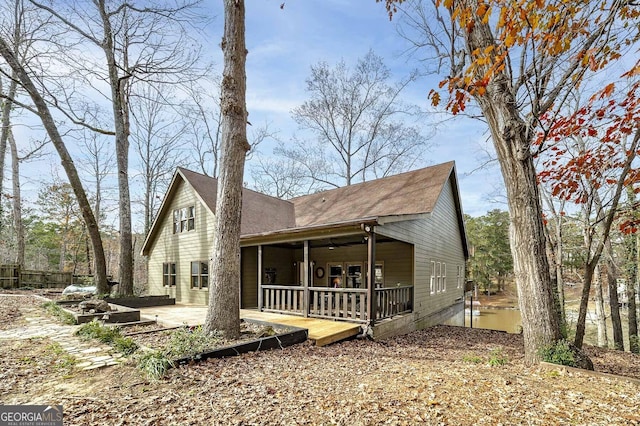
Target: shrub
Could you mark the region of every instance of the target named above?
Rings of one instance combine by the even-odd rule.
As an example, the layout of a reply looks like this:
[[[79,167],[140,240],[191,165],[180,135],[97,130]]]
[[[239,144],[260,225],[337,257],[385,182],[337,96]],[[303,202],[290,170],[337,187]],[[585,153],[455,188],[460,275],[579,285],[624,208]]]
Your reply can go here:
[[[559,340],[554,344],[543,347],[539,350],[539,354],[543,361],[556,364],[574,367],[578,366],[577,365],[574,353],[569,342],[565,340]]]
[[[96,320],[95,319],[90,322],[84,324],[76,331],[76,335],[80,336],[86,339],[95,339],[106,344],[112,344],[116,338],[122,337],[118,328],[112,327],[105,327]]]
[[[51,301],[43,304],[42,306],[46,312],[55,317],[60,321],[65,324],[70,325],[75,325],[76,321],[75,317],[70,313],[61,308],[57,303]]]
[[[191,328],[181,328],[173,332],[169,341],[164,351],[171,359],[175,359],[185,357],[191,357],[203,353],[206,349],[215,345],[222,337],[218,334],[210,335],[205,332],[201,326]]]
[[[488,364],[493,367],[496,366],[500,366],[504,365],[508,363],[508,359],[503,353],[501,348],[496,348],[492,350],[491,351],[489,357]]]
[[[124,355],[130,355],[134,353],[138,348],[138,346],[132,338],[128,337],[118,337],[114,339],[113,346],[115,350],[116,350]]]
[[[464,356],[463,357],[462,361],[470,363],[477,364],[481,363],[483,361],[481,357],[472,354],[468,354]]]
[[[170,368],[174,366],[170,358],[168,358],[166,354],[160,351],[147,351],[137,358],[137,366],[150,380],[158,380],[163,377]]]
[[[119,328],[115,327],[107,327],[101,324],[96,320],[84,324],[76,331],[76,335],[80,336],[86,339],[95,339],[103,343],[111,345],[115,350],[125,355],[129,355],[135,352],[138,348],[138,346],[132,338],[122,336]]]

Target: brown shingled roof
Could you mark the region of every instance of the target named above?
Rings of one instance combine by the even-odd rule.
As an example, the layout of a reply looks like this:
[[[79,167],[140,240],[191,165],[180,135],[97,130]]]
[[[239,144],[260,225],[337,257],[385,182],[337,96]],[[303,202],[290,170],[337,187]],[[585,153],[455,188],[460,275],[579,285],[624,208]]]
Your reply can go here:
[[[243,188],[243,201],[241,224],[241,234],[246,235],[273,231],[295,227],[294,207],[292,203],[251,190]],[[180,173],[193,188],[210,210],[215,213],[217,193],[217,179],[179,167]]]
[[[290,200],[295,206],[296,227],[303,227],[342,222],[366,218],[401,215],[411,215],[431,212],[435,206],[443,187],[450,175],[454,166],[453,161],[434,166],[366,182],[295,198]]]

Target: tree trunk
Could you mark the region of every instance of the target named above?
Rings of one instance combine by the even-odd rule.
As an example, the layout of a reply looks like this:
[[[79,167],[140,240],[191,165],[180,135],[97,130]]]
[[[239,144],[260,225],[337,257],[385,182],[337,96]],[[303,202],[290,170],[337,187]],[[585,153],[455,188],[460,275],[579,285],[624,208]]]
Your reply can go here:
[[[13,100],[16,94],[17,88],[17,83],[15,80],[15,73],[12,73],[12,78],[7,95],[2,104],[2,127],[0,133],[0,199],[1,201],[4,188],[4,174],[7,145],[7,141],[9,136],[10,126],[10,119]],[[4,215],[2,214],[3,208],[3,204],[0,200],[0,232],[4,225],[2,222]]]
[[[60,156],[61,162],[75,195],[90,236],[96,260],[96,271],[95,280],[98,293],[107,293],[108,289],[106,277],[106,269],[104,253],[99,229],[80,179],[72,159],[64,143],[46,103],[38,91],[27,73],[17,60],[13,53],[7,45],[5,39],[0,36],[0,54],[11,68],[24,88],[29,94],[36,108],[51,141]]]
[[[613,250],[610,239],[608,237],[606,244],[607,279],[608,285],[609,301],[610,313],[613,331],[613,335],[614,349],[624,351],[624,340],[622,330],[622,324],[620,315],[619,304],[617,289],[617,279],[616,266],[613,257]]]
[[[119,71],[115,56],[115,48],[113,40],[113,33],[109,16],[106,11],[105,0],[99,0],[98,5],[103,25],[104,37],[102,47],[106,57],[111,91],[113,116],[114,116],[115,142],[118,177],[119,201],[119,230],[120,234],[119,267],[119,277],[118,294],[124,296],[133,295],[133,256],[131,218],[131,206],[128,175],[129,130],[128,116],[129,112],[126,97],[126,86],[130,76],[125,75],[120,78]]]
[[[574,341],[574,345],[579,348],[581,348],[584,340],[585,329],[588,306],[591,287],[593,281],[594,271],[598,261],[598,259],[596,259],[591,262],[587,262],[584,267],[583,288],[580,302],[578,318],[576,326],[576,335]]]
[[[16,246],[15,263],[24,268],[25,256],[25,237],[24,228],[22,220],[22,209],[20,183],[19,166],[20,160],[18,154],[17,145],[12,132],[11,127],[8,130],[8,139],[10,147],[12,163],[13,208],[14,224],[16,239]]]
[[[602,276],[599,265],[596,265],[594,274],[595,278],[594,284],[595,300],[595,307],[597,330],[598,347],[608,347],[608,339],[606,323],[606,316],[602,285]]]
[[[245,45],[245,6],[243,0],[224,0],[224,33],[221,45],[224,57],[224,66],[221,99],[222,121],[222,158],[218,182],[214,241],[212,250],[211,283],[209,304],[205,326],[206,331],[220,330],[229,338],[238,338],[240,331],[239,306],[240,262],[240,232],[243,176],[245,157],[250,147],[247,140],[246,129],[247,118],[246,103],[246,74],[245,67],[247,51]]]
[[[629,342],[630,352],[635,353],[640,353],[640,343],[638,340],[638,328],[636,298],[636,287],[638,280],[638,269],[640,265],[640,232],[634,236],[626,238],[629,240],[627,252],[628,260],[626,286],[628,303],[628,318]]]
[[[542,212],[535,168],[530,151],[531,135],[516,108],[517,103],[510,89],[508,79],[503,72],[498,72],[487,86],[485,95],[475,97],[489,126],[505,184],[510,214],[510,240],[513,259],[515,280],[518,291],[525,346],[525,362],[529,365],[540,361],[539,349],[545,346],[551,345],[561,338],[560,326],[556,312],[547,254]],[[495,46],[489,25],[477,21],[472,30],[464,33],[469,52],[479,49],[483,51],[490,46]],[[468,7],[473,7],[473,1],[467,0],[462,2]]]
[[[635,259],[631,258],[635,263],[632,269],[633,273],[627,287],[629,301],[628,316],[630,343],[630,351],[633,353],[640,353],[640,341],[638,333],[638,326],[636,298],[638,284],[640,281],[640,233],[637,233],[635,237]]]

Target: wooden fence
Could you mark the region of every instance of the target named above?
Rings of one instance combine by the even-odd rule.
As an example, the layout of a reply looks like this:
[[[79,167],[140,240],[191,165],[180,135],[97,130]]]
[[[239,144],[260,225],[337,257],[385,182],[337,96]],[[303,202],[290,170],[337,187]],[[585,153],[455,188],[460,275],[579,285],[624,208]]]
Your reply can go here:
[[[15,288],[29,287],[36,288],[64,288],[73,283],[73,274],[70,272],[64,272],[42,271],[21,269],[19,265],[0,265],[0,288],[10,289]]]

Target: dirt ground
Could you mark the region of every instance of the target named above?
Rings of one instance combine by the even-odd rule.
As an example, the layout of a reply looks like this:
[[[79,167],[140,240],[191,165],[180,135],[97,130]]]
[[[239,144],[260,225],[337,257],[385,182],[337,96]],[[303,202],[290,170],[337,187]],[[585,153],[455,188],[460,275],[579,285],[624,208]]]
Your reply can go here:
[[[112,425],[200,425],[204,424],[239,425],[263,424],[352,425],[386,424],[397,425],[432,424],[454,425],[487,424],[541,424],[640,425],[640,385],[626,381],[523,365],[522,336],[484,330],[439,326],[381,342],[353,340],[318,348],[307,343],[276,351],[252,353],[237,357],[208,361],[171,370],[166,378],[156,382],[149,381],[131,364],[85,372],[77,370],[48,339],[5,340],[0,343],[0,404],[60,404],[64,406],[65,425],[107,424]],[[597,370],[640,378],[640,357],[631,354],[588,348]],[[5,330],[23,325],[22,311],[40,302],[0,296],[0,323]],[[489,360],[505,360],[505,365],[489,366]]]

